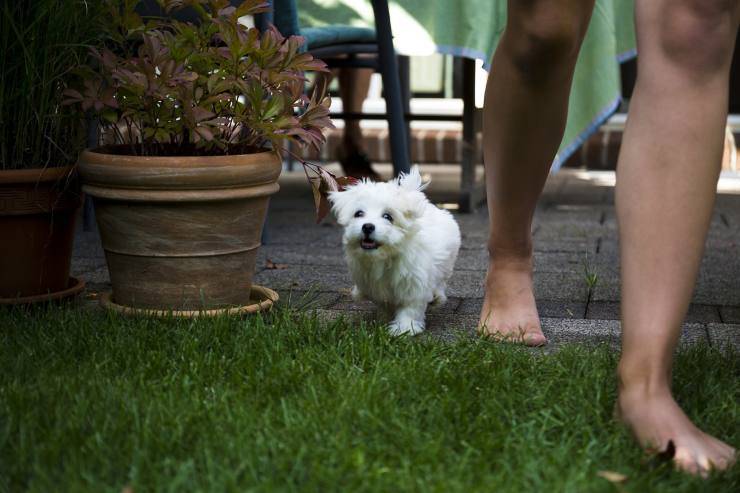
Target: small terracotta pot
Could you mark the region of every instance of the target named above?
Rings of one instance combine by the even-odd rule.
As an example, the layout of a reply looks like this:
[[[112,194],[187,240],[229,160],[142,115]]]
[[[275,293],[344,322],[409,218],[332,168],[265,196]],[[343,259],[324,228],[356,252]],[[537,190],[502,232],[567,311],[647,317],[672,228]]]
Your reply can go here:
[[[155,310],[211,310],[248,304],[258,248],[270,196],[279,190],[277,180],[281,171],[281,159],[273,152],[226,156],[148,157],[115,154],[121,148],[102,148],[82,153],[78,163],[84,191],[93,197],[97,221],[113,287],[113,301],[118,305]]]
[[[0,304],[34,297],[32,301],[41,301],[70,288],[70,268],[76,216],[82,202],[82,198],[73,166],[57,168],[6,170],[0,171]]]

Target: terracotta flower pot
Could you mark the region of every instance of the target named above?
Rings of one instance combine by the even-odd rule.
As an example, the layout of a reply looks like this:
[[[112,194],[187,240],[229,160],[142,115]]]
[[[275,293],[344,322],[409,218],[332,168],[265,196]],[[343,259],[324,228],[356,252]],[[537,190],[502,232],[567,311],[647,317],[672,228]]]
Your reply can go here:
[[[281,169],[281,161],[273,151],[242,155],[191,157],[146,157],[115,154],[116,147],[83,152],[78,163],[84,191],[93,197],[97,221],[113,287],[113,300],[116,304],[150,310],[211,310],[249,304],[254,268],[269,199],[279,188],[277,182]]]
[[[62,293],[73,294],[81,289],[82,283],[69,278],[76,214],[82,203],[82,197],[77,184],[73,166],[59,168],[0,170],[0,303],[26,302],[41,301],[60,297]]]

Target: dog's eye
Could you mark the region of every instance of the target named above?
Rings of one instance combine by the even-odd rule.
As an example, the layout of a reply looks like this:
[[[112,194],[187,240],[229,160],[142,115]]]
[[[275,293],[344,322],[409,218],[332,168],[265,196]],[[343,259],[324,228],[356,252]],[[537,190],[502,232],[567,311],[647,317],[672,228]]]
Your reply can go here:
[[[393,223],[393,217],[388,213],[384,213],[382,217],[388,221],[388,222]]]
[[[361,210],[359,210],[355,212],[354,217],[357,218],[362,217],[364,216],[364,212]]]

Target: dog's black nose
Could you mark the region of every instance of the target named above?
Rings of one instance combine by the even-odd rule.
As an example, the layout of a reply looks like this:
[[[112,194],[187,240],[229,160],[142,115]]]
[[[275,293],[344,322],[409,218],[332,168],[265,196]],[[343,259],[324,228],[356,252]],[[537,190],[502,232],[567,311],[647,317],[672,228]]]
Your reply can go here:
[[[373,231],[374,233],[375,228],[374,224],[368,223],[364,224],[363,224],[362,228],[362,232],[366,235],[370,235]]]

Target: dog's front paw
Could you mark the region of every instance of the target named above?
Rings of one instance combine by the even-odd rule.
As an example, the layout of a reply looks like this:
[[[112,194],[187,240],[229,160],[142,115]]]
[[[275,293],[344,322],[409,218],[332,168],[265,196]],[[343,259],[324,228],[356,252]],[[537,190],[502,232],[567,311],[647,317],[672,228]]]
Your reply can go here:
[[[402,320],[404,321],[394,320],[389,324],[388,329],[389,333],[394,336],[407,335],[413,336],[419,334],[424,331],[425,325],[423,321],[413,320]]]
[[[430,304],[436,307],[443,306],[447,301],[447,297],[444,291],[445,290],[438,290],[433,293],[433,298]]]

